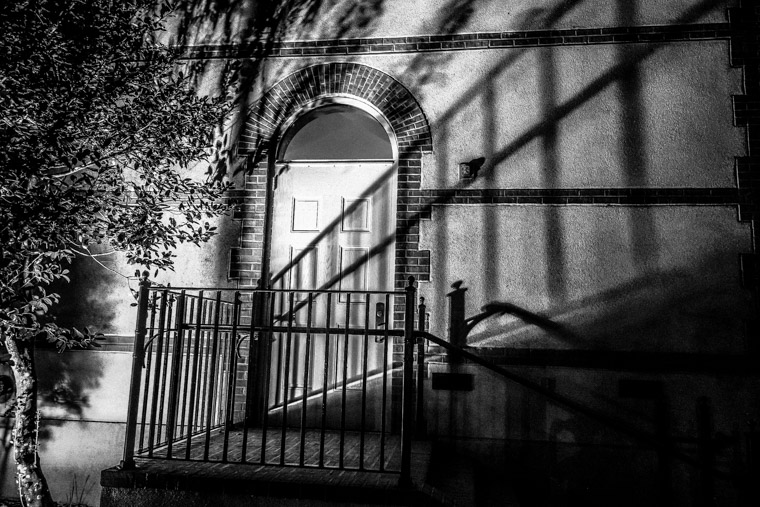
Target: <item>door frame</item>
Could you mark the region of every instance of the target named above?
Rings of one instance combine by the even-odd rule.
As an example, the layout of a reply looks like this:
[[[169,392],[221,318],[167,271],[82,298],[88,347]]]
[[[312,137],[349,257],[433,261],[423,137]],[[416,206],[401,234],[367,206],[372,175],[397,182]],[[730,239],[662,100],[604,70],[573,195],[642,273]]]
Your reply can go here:
[[[324,106],[337,104],[355,107],[369,114],[382,125],[388,136],[392,151],[392,162],[398,187],[399,150],[397,138],[390,123],[376,107],[366,100],[346,94],[335,94],[308,102],[278,126],[271,138],[268,151],[264,222],[264,235],[262,243],[262,258],[260,278],[263,288],[270,288],[271,282],[270,264],[271,256],[271,244],[274,204],[274,184],[276,173],[290,161],[284,161],[279,158],[282,142],[289,129],[302,116],[314,110]],[[394,197],[393,209],[397,212],[399,195],[396,190]],[[397,268],[394,252],[392,270],[395,274]]]
[[[393,210],[398,214],[399,198],[398,188],[399,156],[398,139],[389,121],[373,104],[361,98],[345,94],[333,94],[306,103],[286,120],[277,126],[268,143],[267,175],[265,195],[264,226],[262,245],[262,257],[259,288],[271,288],[270,262],[271,258],[271,244],[274,204],[274,183],[276,174],[287,162],[278,159],[282,142],[290,127],[303,115],[323,106],[338,104],[355,107],[369,114],[382,125],[390,141],[392,150],[392,163],[395,173],[396,187],[393,193]],[[268,409],[264,405],[265,395],[263,391],[265,384],[265,376],[269,374],[268,355],[267,350],[271,342],[267,339],[258,339],[258,346],[252,348],[251,352],[255,357],[250,358],[255,370],[249,373],[247,396],[249,403],[248,421],[254,425],[260,425]],[[395,277],[398,267],[395,250],[392,254],[393,263],[391,267]],[[394,236],[397,236],[397,222],[394,228]],[[254,318],[264,319],[263,314]]]

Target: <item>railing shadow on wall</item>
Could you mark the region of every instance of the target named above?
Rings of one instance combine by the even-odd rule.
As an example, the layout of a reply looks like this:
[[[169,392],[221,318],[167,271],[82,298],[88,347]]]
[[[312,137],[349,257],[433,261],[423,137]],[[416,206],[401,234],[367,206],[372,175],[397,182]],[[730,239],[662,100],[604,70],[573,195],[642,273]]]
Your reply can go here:
[[[445,350],[453,356],[485,368],[574,413],[587,418],[657,452],[719,479],[736,479],[731,473],[720,470],[707,458],[682,451],[668,435],[653,434],[498,365],[473,352],[427,332],[425,301],[416,309],[416,290],[413,277],[404,291],[389,292],[264,290],[237,291],[195,288],[151,288],[146,275],[141,284],[123,468],[135,468],[135,458],[167,459],[398,472],[401,484],[410,484],[412,435],[425,438],[424,390],[426,341]],[[400,436],[389,425],[389,377],[399,372],[403,379],[403,406]],[[544,319],[522,310],[515,313],[513,305],[490,305],[481,316],[511,311],[533,324],[551,328]],[[404,297],[404,329],[390,329],[390,308],[394,299]],[[389,363],[389,337],[403,338],[403,364]],[[334,320],[335,302],[345,296],[345,327]],[[356,310],[363,316],[363,323],[353,326],[351,298],[363,299]],[[296,299],[305,298],[305,326],[297,323]],[[371,311],[371,295],[384,299],[384,316]],[[360,368],[352,374],[349,370],[349,355],[361,355]],[[301,373],[302,393],[291,392],[292,381]],[[343,353],[332,355],[331,339]],[[330,364],[343,372],[330,376]],[[466,334],[468,326],[450,326]],[[376,346],[374,362],[369,347]],[[284,344],[275,352],[274,341]],[[258,389],[258,397],[249,390]]]

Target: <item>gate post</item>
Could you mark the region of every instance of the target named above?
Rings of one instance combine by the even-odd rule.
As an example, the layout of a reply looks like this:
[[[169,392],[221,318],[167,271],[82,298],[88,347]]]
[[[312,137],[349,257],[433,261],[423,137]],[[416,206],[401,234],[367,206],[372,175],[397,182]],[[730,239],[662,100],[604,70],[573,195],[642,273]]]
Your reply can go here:
[[[420,336],[417,340],[417,371],[416,394],[416,435],[418,438],[423,437],[426,433],[426,425],[424,409],[424,400],[423,396],[424,390],[424,378],[425,368],[424,364],[425,356],[425,339]],[[426,330],[426,310],[425,299],[421,296],[418,308],[418,331],[423,332]]]
[[[123,456],[120,466],[124,470],[135,469],[134,452],[137,424],[139,397],[144,356],[144,347],[147,330],[147,323],[150,283],[148,271],[144,271],[139,284],[138,303],[132,366],[126,427],[126,432]]]
[[[248,366],[246,389],[246,402],[245,425],[262,426],[267,409],[265,388],[267,375],[269,375],[269,366],[267,362],[267,349],[270,345],[270,334],[260,328],[271,323],[266,321],[267,315],[266,311],[272,303],[270,294],[263,291],[263,282],[259,278],[255,289],[252,293],[251,329],[249,341]]]
[[[465,296],[467,289],[461,287],[462,282],[458,281],[451,286],[454,290],[447,294],[449,301],[449,342],[453,345],[464,348],[467,344],[466,339]],[[450,363],[460,363],[462,360],[459,355],[447,353]]]
[[[401,454],[401,470],[400,485],[405,486],[411,485],[411,448],[412,434],[414,430],[414,417],[415,403],[414,394],[415,388],[413,379],[414,345],[414,335],[416,291],[414,284],[415,278],[410,275],[406,289],[405,305],[403,371],[402,417]]]

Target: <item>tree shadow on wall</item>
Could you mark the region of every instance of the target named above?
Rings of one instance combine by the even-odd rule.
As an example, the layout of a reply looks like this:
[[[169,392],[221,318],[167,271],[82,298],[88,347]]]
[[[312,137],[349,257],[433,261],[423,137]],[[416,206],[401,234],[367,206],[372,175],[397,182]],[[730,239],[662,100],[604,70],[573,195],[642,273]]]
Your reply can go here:
[[[118,273],[110,271],[91,258],[79,257],[69,266],[70,276],[74,283],[55,282],[50,290],[61,295],[61,300],[52,310],[51,314],[59,326],[82,328],[86,326],[95,331],[106,333],[118,332],[119,327],[116,321],[122,312],[130,312],[129,301],[129,279]],[[111,264],[110,258],[118,258],[119,254],[116,253],[108,257],[102,257],[98,260],[106,266]],[[115,299],[114,294],[122,293],[126,296],[122,299]],[[137,284],[133,282],[133,290]]]

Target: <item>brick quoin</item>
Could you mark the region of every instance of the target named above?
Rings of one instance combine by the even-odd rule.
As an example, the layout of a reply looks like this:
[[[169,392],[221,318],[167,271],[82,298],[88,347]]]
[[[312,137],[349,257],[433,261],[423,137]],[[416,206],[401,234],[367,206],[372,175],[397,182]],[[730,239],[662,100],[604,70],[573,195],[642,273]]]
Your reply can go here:
[[[757,244],[758,219],[759,215],[758,196],[760,192],[760,124],[760,5],[757,1],[743,0],[738,8],[732,8],[728,10],[730,25],[730,54],[732,66],[743,68],[744,80],[744,94],[733,96],[734,124],[746,130],[747,156],[736,158],[736,181],[741,201],[739,205],[739,221],[752,223],[753,239],[753,249],[751,253],[745,253],[740,256],[742,285],[752,296],[756,316],[760,311],[760,284],[758,275],[760,263]],[[760,343],[757,339],[757,331],[760,327],[758,318],[747,319],[747,349],[751,354],[760,355]]]

